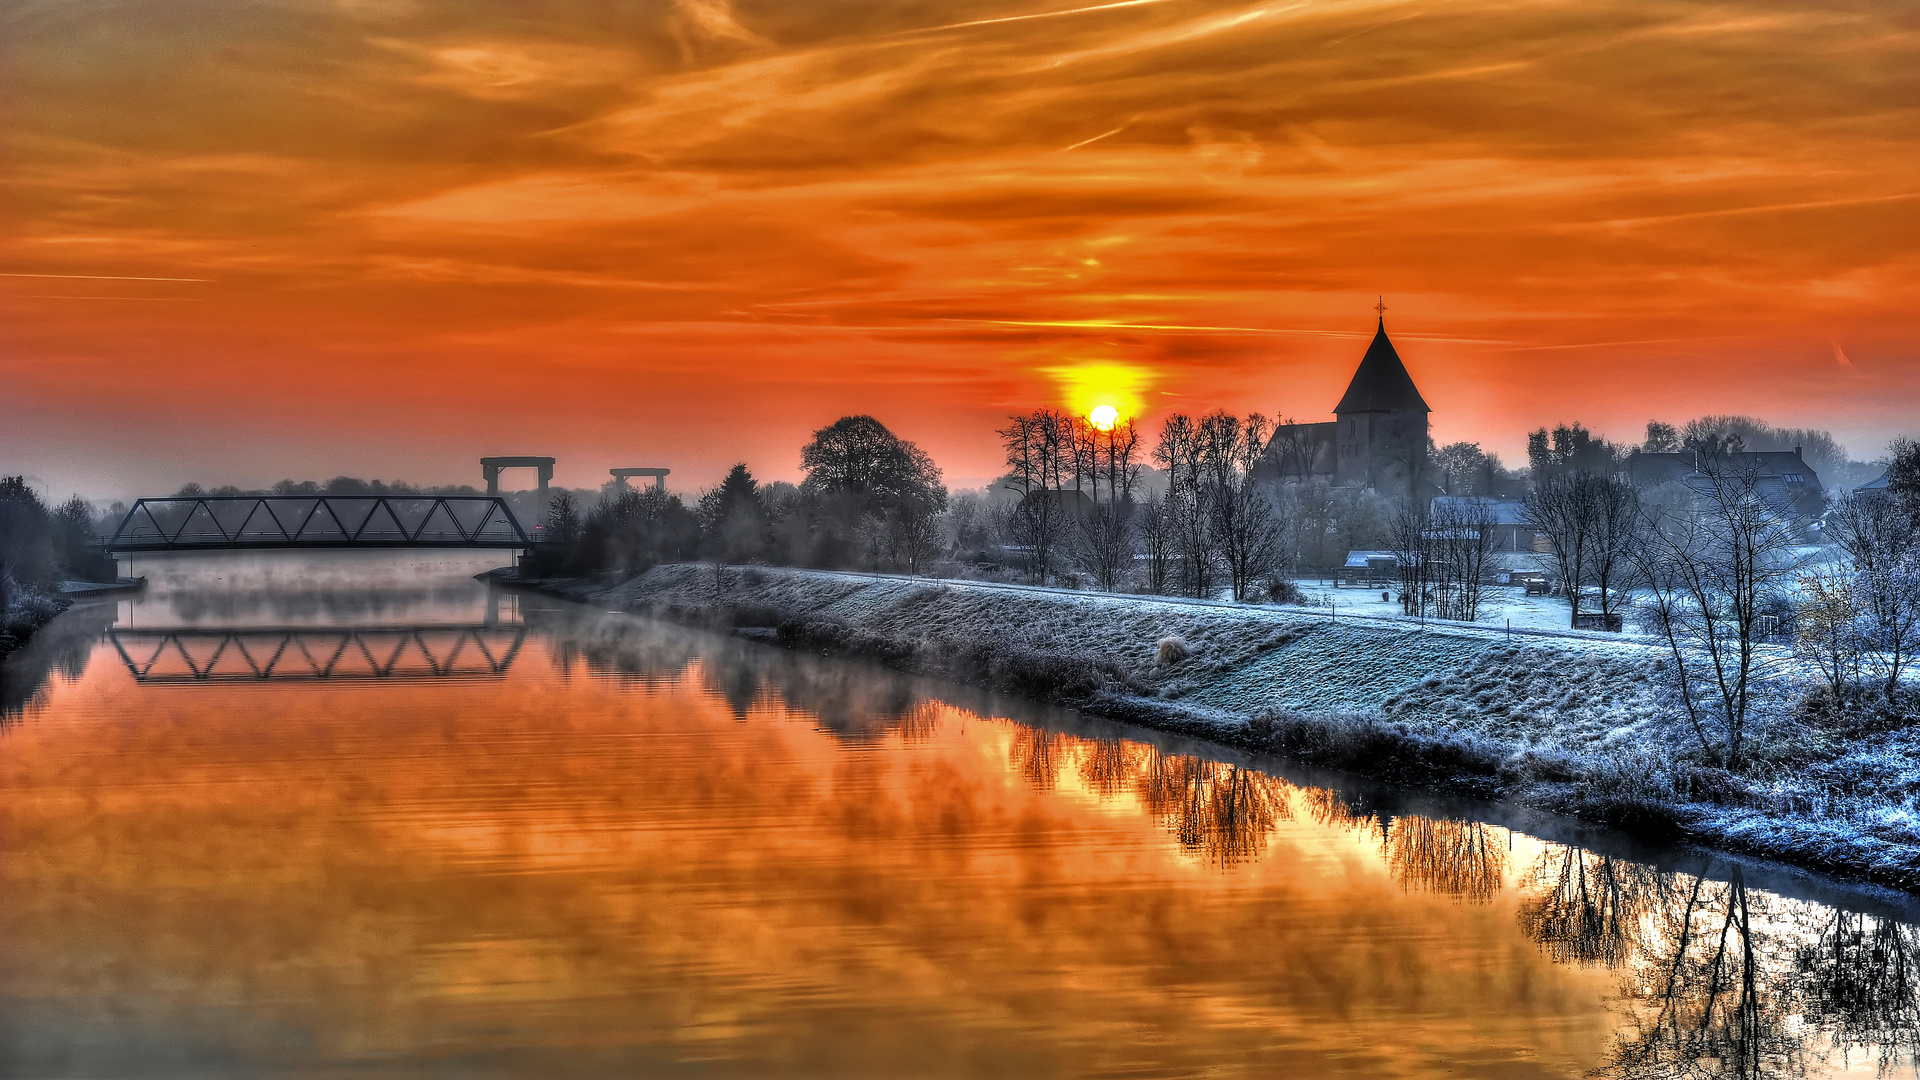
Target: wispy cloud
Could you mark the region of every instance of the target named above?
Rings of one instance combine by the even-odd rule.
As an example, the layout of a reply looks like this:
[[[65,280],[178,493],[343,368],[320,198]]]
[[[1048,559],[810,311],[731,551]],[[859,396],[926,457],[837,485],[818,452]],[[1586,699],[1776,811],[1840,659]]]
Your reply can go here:
[[[911,417],[936,455],[968,473],[992,471],[991,423],[1010,400],[1052,401],[1051,370],[1107,361],[1155,374],[1151,399],[1313,417],[1337,396],[1384,291],[1393,335],[1435,409],[1436,431],[1516,451],[1524,430],[1562,418],[1626,430],[1657,396],[1680,412],[1745,411],[1881,443],[1920,397],[1920,266],[1911,140],[1899,109],[1920,66],[1920,33],[1889,5],[1850,0],[1814,12],[1747,0],[1417,4],[1404,0],[999,0],[749,5],[713,0],[551,6],[535,21],[507,0],[453,5],[264,6],[244,19],[207,7],[223,43],[215,64],[181,21],[136,4],[105,25],[55,3],[21,26],[1,166],[10,206],[1,373],[13,412],[54,407],[100,381],[73,358],[113,364],[203,411],[238,394],[317,402],[378,377],[397,401],[521,423],[533,369],[581,390],[546,428],[590,458],[597,438],[628,438],[636,418],[677,432],[676,453],[791,461],[795,442],[836,409]],[[937,418],[898,387],[905,371],[945,379]],[[132,297],[27,297],[64,279]],[[220,304],[103,301],[192,298],[217,279]],[[440,454],[444,432],[423,430],[412,452]],[[321,431],[332,413],[316,405],[294,422]],[[273,375],[234,381],[272,355]]]
[[[12,272],[0,272],[0,277],[84,280],[107,280],[205,283],[213,279],[201,278],[117,275]]]

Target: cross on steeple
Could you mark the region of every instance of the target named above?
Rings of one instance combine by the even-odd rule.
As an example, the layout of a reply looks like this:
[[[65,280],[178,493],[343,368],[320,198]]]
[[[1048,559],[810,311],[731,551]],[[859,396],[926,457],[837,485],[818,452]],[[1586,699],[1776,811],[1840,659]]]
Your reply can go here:
[[[1381,295],[1375,309],[1382,322],[1384,319],[1384,313],[1387,308],[1384,302],[1383,296]]]

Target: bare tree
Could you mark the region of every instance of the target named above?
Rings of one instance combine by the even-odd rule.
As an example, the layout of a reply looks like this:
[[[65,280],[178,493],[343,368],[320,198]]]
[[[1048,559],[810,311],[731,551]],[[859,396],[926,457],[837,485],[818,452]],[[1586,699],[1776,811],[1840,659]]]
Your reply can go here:
[[[1837,499],[1826,518],[1828,536],[1846,553],[1854,575],[1843,593],[1851,606],[1852,618],[1846,625],[1860,660],[1873,671],[1890,703],[1896,698],[1902,673],[1920,653],[1920,524],[1902,500],[1886,491],[1850,492]],[[1817,620],[1829,615],[1840,590],[1834,585],[1821,592],[1807,594],[1801,610],[1811,609]],[[1896,458],[1902,444],[1895,442]]]
[[[1201,419],[1199,441],[1210,539],[1226,568],[1234,601],[1245,602],[1255,582],[1268,572],[1281,556],[1282,523],[1276,505],[1256,478],[1255,467],[1267,441],[1268,423],[1259,413],[1240,418],[1218,411]]]
[[[1169,484],[1165,502],[1178,559],[1181,583],[1190,595],[1210,598],[1215,588],[1217,565],[1212,543],[1209,500],[1212,493],[1208,482],[1209,448],[1203,441],[1203,432],[1190,416],[1175,413],[1166,419],[1152,459],[1167,470]]]
[[[1745,735],[1757,688],[1776,664],[1761,649],[1771,629],[1767,608],[1797,574],[1791,527],[1758,491],[1756,471],[1721,458],[1703,459],[1701,480],[1690,512],[1668,512],[1647,522],[1632,555],[1651,598],[1642,610],[1650,627],[1666,641],[1672,653],[1678,698],[1703,751],[1731,770],[1742,767]]]
[[[1803,575],[1799,580],[1800,602],[1796,605],[1794,646],[1796,656],[1812,664],[1831,688],[1837,691],[1858,681],[1860,673],[1860,636],[1855,625],[1859,612],[1854,590],[1854,574],[1844,568],[1828,565]]]
[[[1859,611],[1856,623],[1862,642],[1861,656],[1878,677],[1887,702],[1895,702],[1903,673],[1920,653],[1920,550],[1910,547],[1897,558],[1887,560],[1857,576],[1855,590]]]
[[[1482,499],[1455,499],[1444,501],[1429,514],[1426,547],[1431,566],[1428,576],[1434,595],[1436,617],[1461,621],[1476,621],[1496,548],[1494,514],[1490,503]]]
[[[1638,493],[1627,480],[1616,476],[1578,470],[1558,473],[1537,484],[1525,499],[1522,513],[1529,526],[1550,540],[1553,560],[1569,595],[1572,622],[1576,624],[1581,611],[1581,588],[1590,583],[1597,585],[1602,615],[1610,617],[1617,612],[1616,592],[1629,582],[1634,565],[1630,557],[1641,521]]]
[[[1011,417],[1009,427],[999,431],[1010,471],[1006,484],[1022,496],[1010,522],[1015,544],[1027,550],[1029,575],[1039,584],[1046,584],[1057,548],[1073,522],[1061,496],[1069,474],[1078,481],[1081,474],[1074,421],[1056,410],[1044,409]]]
[[[1075,562],[1094,579],[1101,590],[1116,591],[1132,564],[1135,550],[1133,522],[1134,505],[1109,500],[1089,506],[1074,522],[1072,552]]]
[[[1177,573],[1178,550],[1175,506],[1170,493],[1157,498],[1149,499],[1141,509],[1139,517],[1139,537],[1144,557],[1147,590],[1152,594],[1163,595],[1169,591]]]
[[[1092,503],[1074,514],[1072,525],[1072,555],[1079,566],[1095,579],[1102,590],[1116,591],[1132,566],[1136,549],[1133,492],[1139,476],[1137,431],[1131,420],[1102,429],[1082,418],[1075,421],[1076,460],[1084,466],[1085,493],[1089,494]]]
[[[1299,424],[1282,416],[1276,423],[1265,453],[1280,477],[1304,483],[1309,477],[1322,444],[1314,426]]]

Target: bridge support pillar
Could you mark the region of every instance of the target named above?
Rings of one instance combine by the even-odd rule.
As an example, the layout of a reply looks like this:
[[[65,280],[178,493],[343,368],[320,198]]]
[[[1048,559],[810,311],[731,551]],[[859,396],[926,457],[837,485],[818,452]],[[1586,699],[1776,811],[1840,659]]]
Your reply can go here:
[[[617,468],[609,470],[611,475],[620,486],[626,487],[630,478],[638,476],[652,478],[656,492],[665,493],[665,480],[671,470],[664,468]]]
[[[556,459],[551,457],[523,456],[489,457],[480,459],[489,496],[499,496],[498,479],[501,470],[507,468],[532,468],[537,471],[539,496],[543,510],[548,499]]]

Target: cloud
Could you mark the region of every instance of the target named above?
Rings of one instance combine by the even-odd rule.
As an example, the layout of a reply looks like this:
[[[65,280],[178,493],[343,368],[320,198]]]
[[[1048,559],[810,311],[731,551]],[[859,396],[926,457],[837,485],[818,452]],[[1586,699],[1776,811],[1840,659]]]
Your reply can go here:
[[[980,0],[555,5],[529,21],[521,4],[256,6],[184,0],[92,21],[70,5],[44,4],[16,27],[4,152],[7,272],[94,278],[217,277],[219,299],[197,304],[84,304],[39,299],[49,283],[0,276],[0,376],[19,389],[4,419],[78,398],[106,364],[179,392],[166,402],[215,424],[234,393],[325,403],[331,384],[383,379],[399,408],[438,409],[419,446],[463,438],[458,409],[431,395],[447,371],[506,388],[532,369],[589,372],[633,396],[582,393],[549,429],[614,430],[667,409],[642,388],[701,370],[725,409],[676,390],[673,423],[714,431],[684,450],[718,459],[785,422],[794,394],[763,389],[769,372],[828,401],[912,412],[904,373],[951,372],[941,401],[960,471],[990,472],[990,424],[1012,394],[1059,394],[1041,368],[1096,360],[1154,373],[1152,399],[1312,417],[1337,395],[1378,294],[1445,432],[1516,453],[1521,431],[1580,412],[1590,426],[1631,427],[1650,394],[1681,412],[1755,412],[1883,443],[1920,391],[1919,243],[1905,102],[1920,96],[1920,34],[1883,4],[1848,0],[1813,14],[1748,0],[1413,4],[1398,0],[1186,0],[1129,4]],[[1803,359],[1835,326],[1876,362],[1854,380]],[[54,294],[197,292],[196,284],[102,284]],[[299,411],[320,446],[337,418],[322,404]]]
[[[689,51],[695,50],[699,45],[728,43],[756,47],[770,45],[770,41],[741,25],[734,16],[730,0],[673,0],[676,32],[682,35]]]

